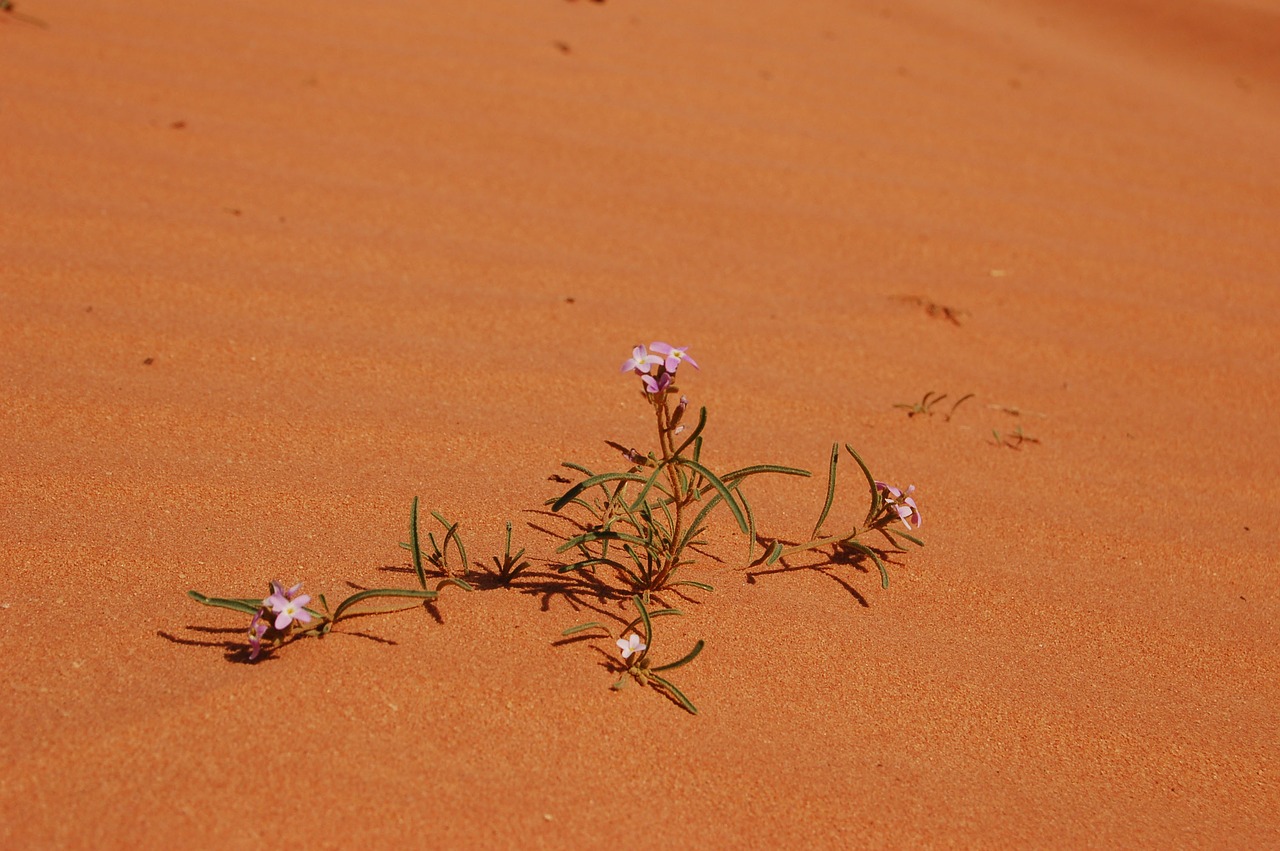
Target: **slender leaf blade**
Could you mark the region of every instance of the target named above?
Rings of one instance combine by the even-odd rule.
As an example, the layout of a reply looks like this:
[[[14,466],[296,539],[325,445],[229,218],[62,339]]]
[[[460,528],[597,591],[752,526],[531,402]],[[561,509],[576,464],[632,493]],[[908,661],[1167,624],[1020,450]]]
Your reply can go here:
[[[381,588],[382,589],[370,589],[358,592],[345,599],[334,611],[332,620],[336,622],[341,618],[346,611],[356,604],[364,600],[377,597],[404,598],[427,600],[432,600],[438,596],[438,592],[430,590]]]
[[[652,630],[651,617],[641,596],[637,595],[633,597],[633,601],[640,613],[641,619],[644,625],[646,650],[652,646]]]
[[[693,715],[697,715],[698,711],[696,707],[681,690],[667,679],[655,674],[651,678],[660,684],[688,711]]]
[[[609,481],[622,480],[644,482],[647,478],[637,474],[613,472],[600,474],[587,479],[571,488],[552,504],[552,511],[557,512],[582,493],[590,488]]]
[[[209,597],[195,590],[187,591],[189,597],[200,604],[213,607],[224,608],[250,615],[257,614],[261,606],[261,601],[254,601],[249,598],[217,598]]]
[[[823,523],[827,517],[834,501],[837,477],[837,469],[839,457],[839,445],[833,442],[830,458],[826,499],[822,510],[810,538],[817,538]]]
[[[573,635],[594,628],[599,628],[603,630],[611,636],[612,635],[606,626],[596,621],[592,621],[570,627],[562,631],[561,635],[565,637]]]
[[[701,652],[706,644],[703,640],[699,640],[695,646],[686,656],[675,662],[652,668],[651,671],[656,672],[670,670],[684,665],[694,660]]]
[[[845,449],[854,459],[864,474],[870,490],[871,498],[871,506],[864,521],[864,525],[868,524],[879,512],[882,504],[882,497],[871,472],[861,457],[846,442]]]
[[[689,467],[704,477],[717,491],[729,507],[735,518],[740,529],[744,534],[748,532],[748,526],[744,515],[726,484],[708,469],[695,460],[683,459],[679,463]]]
[[[426,589],[427,585],[426,576],[422,561],[419,537],[419,497],[415,496],[412,503],[411,512],[411,522],[409,548],[411,553],[414,569],[422,589]]]
[[[863,553],[871,558],[877,566],[881,575],[882,588],[888,589],[889,585],[889,576],[886,566],[877,553],[869,547],[856,541],[847,541],[844,545]]]

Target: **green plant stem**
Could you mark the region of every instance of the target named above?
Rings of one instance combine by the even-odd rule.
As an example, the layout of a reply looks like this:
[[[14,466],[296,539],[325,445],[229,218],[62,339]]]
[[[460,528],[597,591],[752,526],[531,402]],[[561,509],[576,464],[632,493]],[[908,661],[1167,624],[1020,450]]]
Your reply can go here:
[[[659,440],[671,487],[675,511],[670,546],[665,554],[656,579],[653,583],[654,588],[661,588],[678,565],[679,559],[678,544],[683,538],[683,512],[688,495],[683,491],[676,462],[674,442],[666,393],[663,393],[660,404],[655,405]]]

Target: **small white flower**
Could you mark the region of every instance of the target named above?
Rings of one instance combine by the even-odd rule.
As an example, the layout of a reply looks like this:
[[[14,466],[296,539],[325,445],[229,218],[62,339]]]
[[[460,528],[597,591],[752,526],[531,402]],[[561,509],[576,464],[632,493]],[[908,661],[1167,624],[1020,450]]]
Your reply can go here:
[[[621,653],[623,659],[627,659],[633,654],[647,649],[647,645],[641,641],[640,637],[636,633],[631,633],[626,639],[619,639],[616,643],[620,649]]]

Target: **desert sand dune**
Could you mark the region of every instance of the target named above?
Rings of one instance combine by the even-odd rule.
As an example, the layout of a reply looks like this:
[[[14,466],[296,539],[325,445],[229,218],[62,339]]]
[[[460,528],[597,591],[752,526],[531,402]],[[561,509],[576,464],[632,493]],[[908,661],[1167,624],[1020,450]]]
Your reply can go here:
[[[665,0],[211,4],[23,0],[0,19],[0,239],[0,844],[6,847],[349,847],[606,847],[648,842],[706,847],[1047,847],[1260,848],[1280,845],[1277,750],[1280,331],[1280,3],[1137,0],[678,3]],[[605,440],[646,447],[651,415],[620,363],[636,342],[688,343],[702,367],[680,386],[710,413],[705,458],[725,470],[763,461],[822,470],[833,441],[852,443],[881,478],[918,487],[926,546],[894,563],[887,591],[873,568],[794,558],[782,573],[746,567],[743,541],[723,522],[688,576],[715,585],[670,622],[669,652],[705,638],[707,651],[679,673],[696,718],[654,690],[611,691],[611,641],[557,643],[561,629],[595,616],[626,619],[620,604],[569,598],[545,578],[518,588],[443,592],[435,609],[368,617],[244,665],[245,617],[192,604],[185,591],[252,597],[276,577],[337,599],[354,587],[412,584],[404,549],[411,498],[461,521],[475,562],[499,553],[507,519],[543,577],[556,557],[541,509],[564,459],[601,468],[619,461]],[[824,497],[822,475],[749,486],[762,534],[794,540],[808,533]],[[950,417],[905,415],[926,391],[975,395]],[[835,514],[860,519],[865,495],[846,480]]]

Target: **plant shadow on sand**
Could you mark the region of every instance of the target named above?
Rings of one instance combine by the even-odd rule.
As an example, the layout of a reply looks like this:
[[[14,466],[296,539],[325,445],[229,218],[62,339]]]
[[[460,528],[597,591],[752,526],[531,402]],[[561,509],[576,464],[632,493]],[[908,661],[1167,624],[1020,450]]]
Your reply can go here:
[[[756,585],[761,577],[806,572],[812,572],[828,578],[840,586],[863,608],[870,608],[870,602],[861,591],[835,571],[839,568],[852,568],[861,575],[869,576],[875,566],[870,556],[865,553],[843,549],[837,549],[829,554],[824,553],[822,558],[792,565],[785,557],[778,560],[775,566],[767,566],[763,555],[749,566],[745,573],[747,584]],[[892,555],[901,554],[901,550],[887,550],[878,548],[873,548],[883,563],[888,566],[901,567],[902,563],[892,559]]]
[[[208,638],[187,637],[164,630],[157,630],[155,635],[174,644],[195,647],[215,647],[224,649],[224,658],[229,662],[245,664],[253,664],[260,660],[250,659],[250,647],[245,639],[246,629],[231,627],[211,627],[195,625],[187,625],[183,628],[188,632],[212,636]],[[332,632],[327,635],[354,637],[385,645],[398,646],[399,642],[366,632],[345,630],[340,632]],[[261,661],[274,661],[276,656],[268,653]],[[353,615],[352,617],[368,617],[381,613],[371,612],[363,615]],[[219,635],[227,637],[220,639],[212,638]]]

